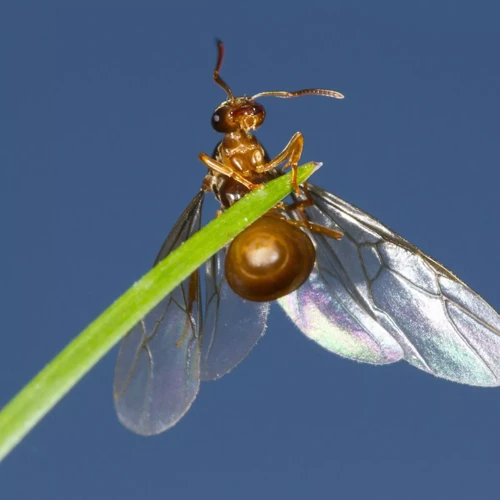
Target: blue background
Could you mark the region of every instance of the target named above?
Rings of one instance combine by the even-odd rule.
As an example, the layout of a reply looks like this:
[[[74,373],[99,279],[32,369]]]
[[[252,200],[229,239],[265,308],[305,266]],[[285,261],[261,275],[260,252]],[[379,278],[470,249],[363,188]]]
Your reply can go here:
[[[209,128],[211,112],[225,97],[211,79],[216,54],[214,36],[224,39],[227,51],[222,74],[237,95],[276,89],[333,88],[346,94],[344,102],[311,96],[293,100],[263,99],[269,117],[258,135],[272,155],[278,153],[295,131],[302,130],[306,144],[303,159],[325,162],[313,181],[369,212],[441,261],[500,310],[498,221],[500,76],[498,60],[500,3],[492,1],[331,2],[84,2],[2,2],[0,9],[0,142],[1,292],[0,404],[6,403],[59,350],[149,268],[166,234],[200,185],[205,169],[197,159],[198,152],[211,152],[219,136]],[[99,363],[0,465],[0,498],[10,499],[253,499],[257,498],[422,499],[495,499],[499,498],[500,390],[467,387],[436,379],[403,363],[385,367],[362,365],[331,355],[303,337],[275,305],[270,316],[268,332],[243,365],[217,383],[204,383],[199,397],[184,419],[172,430],[154,438],[141,438],[118,423],[112,403],[112,382],[116,350]]]

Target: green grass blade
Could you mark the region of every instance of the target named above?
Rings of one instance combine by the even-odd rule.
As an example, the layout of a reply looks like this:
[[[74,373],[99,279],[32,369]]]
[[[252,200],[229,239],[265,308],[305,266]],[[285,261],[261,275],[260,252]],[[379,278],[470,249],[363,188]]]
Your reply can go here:
[[[0,412],[0,461],[4,458],[59,400],[148,312],[196,269],[243,230],[291,192],[291,176],[288,174],[266,184],[263,189],[252,192],[198,232],[145,275],[119,298],[72,341],[15,396]],[[311,163],[299,168],[298,181],[302,184],[320,165]]]

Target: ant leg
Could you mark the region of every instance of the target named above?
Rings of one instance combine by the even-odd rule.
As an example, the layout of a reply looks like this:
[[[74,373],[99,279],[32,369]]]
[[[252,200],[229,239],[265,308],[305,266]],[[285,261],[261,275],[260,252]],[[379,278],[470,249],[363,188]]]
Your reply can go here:
[[[333,239],[340,240],[343,238],[343,234],[341,231],[333,229],[308,221],[300,220],[294,220],[286,219],[287,222],[295,226],[304,228],[316,233],[321,234],[328,237]]]
[[[304,140],[301,133],[297,132],[292,137],[281,153],[280,153],[271,161],[263,165],[255,168],[259,173],[266,172],[277,167],[282,163],[286,161],[286,163],[283,169],[290,167],[292,170],[292,184],[297,195],[301,193],[300,188],[297,182],[297,174],[298,164],[303,150]]]
[[[277,204],[276,208],[285,212],[289,212],[293,211],[297,213],[301,220],[296,220],[283,217],[287,222],[293,225],[311,230],[313,232],[321,234],[334,239],[340,240],[343,236],[342,231],[314,223],[310,221],[305,212],[305,209],[315,204],[309,192],[307,182],[302,185],[302,192],[305,197],[305,199],[296,200],[293,204],[285,204],[283,201]]]
[[[311,196],[308,188],[308,184],[306,180],[301,186],[302,190],[299,194],[303,194],[305,197],[305,199],[296,199],[293,203],[289,204],[283,202],[277,203],[277,208],[284,211],[291,211],[300,210],[301,212],[306,208],[314,205],[314,201]]]
[[[197,290],[199,289],[200,283],[199,268],[190,275],[188,285],[188,297],[186,314],[186,318],[183,330],[179,339],[175,344],[176,348],[180,348],[186,339],[190,326],[190,319],[192,315],[193,306],[197,299]]]
[[[292,225],[310,230],[311,231],[328,237],[334,239],[339,240],[343,238],[343,232],[339,230],[335,229],[329,228],[325,226],[311,222],[299,208],[299,214],[303,220],[298,220],[287,218],[285,215],[277,214],[274,215]],[[279,210],[287,210],[286,205],[284,209],[278,204],[275,208]]]
[[[199,158],[208,168],[212,170],[228,177],[232,178],[246,187],[251,190],[262,188],[262,184],[255,184],[251,182],[238,172],[234,170],[230,167],[221,163],[205,154],[206,153],[200,153]]]

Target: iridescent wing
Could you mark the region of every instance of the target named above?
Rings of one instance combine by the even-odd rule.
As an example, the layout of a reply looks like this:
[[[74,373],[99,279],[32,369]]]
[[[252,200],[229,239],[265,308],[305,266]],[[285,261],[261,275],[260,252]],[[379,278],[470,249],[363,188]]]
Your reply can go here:
[[[198,392],[200,379],[204,380],[217,379],[230,371],[246,357],[265,331],[270,303],[258,303],[246,301],[235,294],[226,283],[224,272],[225,248],[210,259],[202,269],[195,272],[145,316],[127,335],[121,344],[115,372],[114,389],[115,406],[120,420],[127,428],[139,434],[146,435],[158,434],[175,425],[190,407]],[[162,246],[154,264],[158,263],[200,228],[204,195],[202,190],[186,208]],[[203,309],[201,302],[201,289],[204,281],[206,295],[206,303]]]
[[[230,371],[245,358],[253,347],[265,332],[270,305],[268,302],[252,302],[243,299],[233,292],[226,280],[224,274],[225,248],[207,261],[205,277],[206,298],[202,344],[201,369],[201,380],[209,380],[218,379]]]
[[[312,235],[317,246],[317,264],[309,279],[299,290],[280,300],[280,304],[304,334],[330,351],[355,360],[376,364],[391,363],[403,358],[418,368],[437,376],[462,383],[481,386],[500,386],[500,317],[494,309],[448,270],[401,237],[364,212],[320,188],[308,184],[315,206],[305,209],[311,221],[330,227],[339,227],[345,235],[339,242],[316,234]]]
[[[120,421],[129,429],[139,434],[150,435],[159,433],[173,426],[188,410],[198,392],[200,377],[200,335],[202,326],[200,282],[200,272],[196,271],[143,318],[127,335],[121,345],[115,370],[114,389],[115,406]],[[185,210],[164,243],[156,260],[156,264],[200,228],[204,192],[199,192]]]

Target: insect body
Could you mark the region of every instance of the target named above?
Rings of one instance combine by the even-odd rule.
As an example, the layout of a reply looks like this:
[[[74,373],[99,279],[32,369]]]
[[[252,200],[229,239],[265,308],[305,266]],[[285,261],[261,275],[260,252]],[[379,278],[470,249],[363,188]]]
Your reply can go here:
[[[201,152],[199,158],[210,168],[203,185],[214,192],[224,208],[228,207],[249,191],[280,175],[276,167],[286,162],[285,167],[292,168],[292,182],[298,195],[308,188],[300,188],[297,183],[296,172],[303,148],[303,135],[298,131],[281,153],[271,160],[264,148],[251,132],[263,124],[265,117],[265,108],[254,99],[264,96],[293,97],[310,94],[316,94],[340,99],[344,96],[335,90],[311,89],[294,92],[275,91],[263,92],[252,97],[234,97],[229,87],[219,75],[224,53],[224,45],[218,41],[218,57],[213,79],[228,93],[228,98],[212,114],[212,128],[225,135],[216,148],[212,158]],[[316,226],[305,219],[301,221],[292,220],[276,212],[258,221],[236,238],[229,248],[225,268],[226,278],[233,290],[243,298],[256,301],[274,300],[296,290],[308,277],[314,264],[315,256],[314,246],[308,236],[295,226],[301,225],[315,232]],[[341,232],[323,228],[331,237],[340,238]],[[299,210],[309,202],[300,201],[296,206]]]
[[[280,165],[291,168],[295,190],[292,205],[280,204],[234,239],[230,246],[213,256],[204,267],[204,281],[199,269],[166,297],[130,331],[121,345],[115,373],[114,396],[118,416],[125,426],[142,435],[158,434],[176,424],[197,396],[200,381],[217,379],[232,370],[250,351],[265,331],[270,302],[275,299],[304,334],[329,351],[354,360],[375,364],[388,364],[402,359],[431,374],[465,384],[484,386],[500,386],[500,316],[486,302],[443,266],[363,211],[314,185],[298,186],[295,174],[303,144],[302,134],[296,133],[282,152],[272,160],[251,132],[264,122],[265,110],[255,99],[262,96],[291,97],[312,94],[341,98],[339,92],[317,89],[289,92],[276,91],[259,93],[251,98],[234,96],[219,75],[224,46],[218,43],[219,55],[213,79],[228,93],[228,99],[217,108],[212,117],[213,128],[225,135],[211,157],[201,153],[200,158],[209,168],[201,189],[181,215],[159,252],[155,265],[200,228],[203,201],[206,192],[214,192],[224,210],[253,189],[281,174]]]

